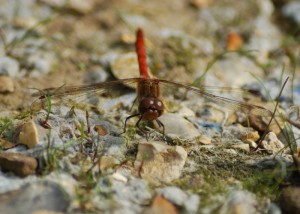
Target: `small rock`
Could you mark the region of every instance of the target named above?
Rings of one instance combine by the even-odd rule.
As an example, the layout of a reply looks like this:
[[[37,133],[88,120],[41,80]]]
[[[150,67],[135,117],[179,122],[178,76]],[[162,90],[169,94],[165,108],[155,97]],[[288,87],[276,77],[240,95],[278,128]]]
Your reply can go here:
[[[118,163],[116,159],[114,157],[108,156],[102,156],[100,160],[100,168],[101,172],[103,172],[108,169],[113,167],[114,166]]]
[[[258,202],[256,200],[255,195],[249,192],[243,191],[233,191],[226,197],[226,201],[224,202],[220,212],[217,213],[226,213],[245,214],[250,214],[257,213]]]
[[[189,3],[194,7],[198,9],[201,9],[206,7],[210,5],[213,1],[211,0],[189,0]]]
[[[0,76],[0,93],[10,93],[14,92],[14,84],[11,78],[7,76]]]
[[[201,135],[200,137],[199,135],[198,142],[202,144],[207,145],[211,144],[212,142],[211,138],[208,137],[204,135]]]
[[[179,178],[187,157],[187,153],[182,147],[178,146],[172,147],[160,142],[155,141],[151,142],[144,142],[139,143],[138,149],[138,153],[134,164],[140,175],[142,177],[156,184],[163,182],[170,182],[175,179]]]
[[[152,203],[151,208],[149,211],[149,213],[166,213],[175,214],[179,213],[179,212],[176,206],[175,206],[169,201],[160,195],[159,195],[155,197]]]
[[[224,151],[229,154],[236,155],[237,155],[237,154],[236,150],[232,149],[225,149]]]
[[[298,23],[299,26],[300,24],[300,13],[299,15],[300,7],[300,2],[295,0],[293,1],[288,1],[284,6],[282,9],[283,14],[287,17],[289,17],[293,19],[296,23]]]
[[[244,141],[248,141],[250,140],[256,142],[258,140],[259,140],[260,137],[258,132],[256,131],[250,131],[244,134],[241,134],[240,139]]]
[[[67,6],[71,9],[82,14],[87,14],[93,11],[95,2],[94,0],[84,0],[86,1],[78,0],[71,0],[67,1]]]
[[[135,77],[139,77],[140,76],[138,63],[137,58],[137,56],[135,52],[131,52],[129,53],[123,54],[116,58],[111,64],[112,72],[117,79],[123,79]]]
[[[284,144],[278,139],[275,133],[271,132],[269,132],[266,136],[264,140],[263,140],[261,144],[262,148],[266,149],[268,152],[272,153],[276,153],[283,149],[284,148]]]
[[[1,152],[0,155],[0,168],[5,171],[10,171],[15,173],[16,175],[24,177],[30,175],[30,174],[34,174],[38,164],[36,159],[22,154],[17,153],[5,152]]]
[[[291,186],[284,189],[283,190],[279,198],[279,203],[284,213],[300,213],[300,187],[292,186]]]
[[[106,128],[100,125],[96,125],[95,124],[94,129],[100,136],[104,136],[108,134],[108,132]]]
[[[4,75],[12,77],[16,77],[18,75],[19,71],[19,65],[18,61],[12,58],[8,57],[0,57],[0,75]]]
[[[86,14],[92,12],[92,11],[94,8],[95,1],[93,0],[88,0],[84,1],[78,0],[43,0],[41,1],[53,7],[59,8],[66,7],[75,11],[82,14]]]
[[[232,32],[230,33],[229,34],[227,40],[227,44],[226,46],[228,47],[226,47],[228,51],[234,51],[238,50],[242,47],[243,43],[243,39],[242,38],[239,34]]]
[[[24,144],[29,147],[27,148],[32,148],[39,143],[38,134],[37,128],[33,120],[30,120],[25,123],[26,124],[21,125],[19,135],[18,143]]]
[[[196,213],[197,210],[199,205],[200,199],[199,201],[199,196],[195,194],[190,194],[186,193],[179,188],[174,186],[170,186],[159,190],[158,192],[165,198],[174,204],[182,207],[188,212],[186,213]]]
[[[241,134],[240,139],[246,143],[249,144],[250,147],[253,148],[257,148],[257,144],[255,143],[258,139],[259,140],[260,137],[257,131],[251,131],[249,132],[245,133],[247,134]]]
[[[32,67],[32,72],[31,76],[35,76],[39,77],[40,74],[48,74],[51,68],[51,64],[53,64],[53,56],[49,54],[45,55],[47,54],[40,55],[42,54],[36,54],[29,56],[27,60],[28,66]]]
[[[108,77],[108,73],[100,66],[93,66],[93,67],[89,69],[85,76],[84,81],[87,84],[93,84],[106,81]]]
[[[180,137],[178,138],[183,138],[190,139],[199,136],[199,132],[198,131],[191,122],[188,121],[182,117],[176,114],[170,113],[165,113],[158,119],[164,124],[165,128],[165,134],[168,135],[172,135]]]
[[[249,144],[245,144],[241,143],[243,144],[236,144],[232,145],[232,148],[240,149],[247,152],[250,152],[250,148]]]
[[[124,176],[121,174],[117,172],[115,172],[115,174],[114,172],[112,176],[115,180],[120,181],[124,183],[127,183],[128,179]]]
[[[94,206],[103,211],[97,213],[104,213],[108,210],[114,210],[114,213],[142,213],[141,205],[149,204],[152,197],[151,193],[149,192],[149,188],[146,181],[142,179],[134,178],[136,177],[129,176],[128,181],[126,183],[112,178],[112,176],[107,177],[101,177],[97,184],[97,188],[92,189],[92,194],[96,196],[92,198]],[[107,198],[107,195],[112,196]],[[117,207],[115,206],[117,203]]]
[[[29,29],[34,27],[38,24],[38,20],[33,17],[15,17],[13,21],[14,26],[22,28]]]
[[[260,131],[264,132],[266,129],[269,123],[270,117],[259,117],[252,115],[250,115],[247,120],[247,121],[248,122],[244,121],[245,125],[246,123],[250,124],[250,126],[259,131]],[[269,130],[273,132],[277,135],[281,132],[281,130],[278,126],[276,122],[273,119],[268,129]],[[283,124],[283,121],[279,118],[278,117],[277,121],[279,124]]]
[[[44,182],[39,182],[31,184],[26,185],[22,188],[20,190],[14,191],[0,195],[0,208],[1,212],[6,213],[32,213],[43,210],[45,211],[66,212],[70,204],[70,199],[61,186],[55,183],[46,181]]]
[[[122,33],[120,37],[120,39],[123,43],[128,44],[134,44],[136,40],[136,38],[135,34],[129,33]]]

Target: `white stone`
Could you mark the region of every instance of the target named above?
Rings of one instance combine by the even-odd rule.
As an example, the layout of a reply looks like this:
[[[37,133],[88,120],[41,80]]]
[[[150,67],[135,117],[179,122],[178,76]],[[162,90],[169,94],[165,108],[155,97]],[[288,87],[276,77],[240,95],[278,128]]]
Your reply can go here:
[[[148,142],[144,141],[139,144],[137,157],[134,165],[136,170],[138,170],[141,177],[146,179],[154,184],[158,184],[162,182],[168,183],[175,179],[179,178],[184,165],[187,158],[187,153],[182,147],[178,146],[169,146],[157,141]]]

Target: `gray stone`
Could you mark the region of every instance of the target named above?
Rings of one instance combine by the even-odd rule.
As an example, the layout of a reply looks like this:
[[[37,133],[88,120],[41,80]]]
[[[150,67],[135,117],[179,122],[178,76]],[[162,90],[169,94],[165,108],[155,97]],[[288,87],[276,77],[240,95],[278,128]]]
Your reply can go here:
[[[185,139],[191,139],[196,137],[200,135],[200,134],[193,124],[182,117],[176,114],[170,113],[164,113],[159,119],[164,125],[165,129],[165,133],[166,135],[170,135],[172,137],[177,137]]]
[[[140,213],[142,210],[142,205],[149,203],[152,196],[148,189],[147,182],[144,180],[131,177],[131,176],[127,178],[129,182],[124,182],[118,179],[114,179],[113,176],[109,176],[103,177],[98,181],[97,188],[94,189],[94,194],[98,196],[93,199],[94,206],[98,207],[100,210],[105,211],[110,210],[114,213]],[[107,195],[112,195],[109,199]],[[117,204],[117,206],[113,205]]]
[[[19,70],[20,69],[19,62],[16,60],[12,58],[4,56],[5,57],[0,57],[0,75],[8,75],[6,76],[14,77],[18,76]]]
[[[0,210],[5,213],[12,213],[10,214],[19,213],[31,213],[42,210],[47,211],[66,212],[68,207],[70,203],[70,199],[61,186],[55,183],[47,181],[39,182],[25,185],[21,189],[0,195]]]
[[[300,25],[300,12],[299,14],[300,8],[300,2],[296,0],[292,1],[290,1],[286,3],[282,9],[283,14],[287,17],[289,17],[291,18]]]
[[[226,198],[226,199],[221,208],[219,213],[223,214],[228,213],[247,214],[253,214],[257,213],[257,211],[258,203],[254,194],[249,192],[238,190],[233,190],[235,191],[230,192]]]

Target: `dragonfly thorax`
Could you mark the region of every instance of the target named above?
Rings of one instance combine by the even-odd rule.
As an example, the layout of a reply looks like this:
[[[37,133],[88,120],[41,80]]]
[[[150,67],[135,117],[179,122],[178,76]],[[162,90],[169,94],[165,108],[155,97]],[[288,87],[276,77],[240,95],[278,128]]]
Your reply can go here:
[[[153,97],[143,97],[145,98],[141,99],[138,109],[140,114],[143,116],[143,119],[150,121],[157,119],[160,115],[161,116],[164,110],[164,106],[162,101],[160,99]]]

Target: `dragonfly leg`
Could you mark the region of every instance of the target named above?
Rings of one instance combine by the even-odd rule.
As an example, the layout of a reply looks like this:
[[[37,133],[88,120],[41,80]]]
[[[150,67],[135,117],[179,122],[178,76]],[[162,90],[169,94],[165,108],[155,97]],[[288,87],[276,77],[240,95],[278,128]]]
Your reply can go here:
[[[131,115],[127,117],[126,116],[124,127],[123,132],[118,135],[120,135],[125,134],[123,133],[127,133],[126,132],[127,121],[132,118],[140,115],[140,113],[136,113],[138,114]],[[138,122],[139,122],[141,118],[140,118]]]
[[[137,126],[138,128],[142,133],[147,133],[143,130],[141,130],[143,129],[139,126],[141,121],[143,117],[143,115],[141,115],[136,124],[136,128]]]
[[[165,127],[163,123],[158,119],[156,119],[156,121],[160,128],[161,126],[163,129],[163,135],[165,138]]]

